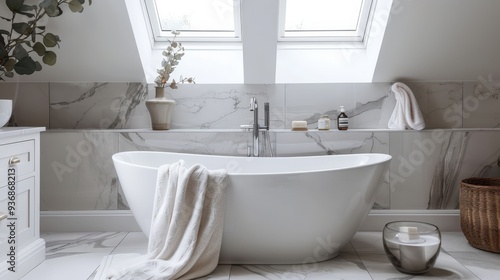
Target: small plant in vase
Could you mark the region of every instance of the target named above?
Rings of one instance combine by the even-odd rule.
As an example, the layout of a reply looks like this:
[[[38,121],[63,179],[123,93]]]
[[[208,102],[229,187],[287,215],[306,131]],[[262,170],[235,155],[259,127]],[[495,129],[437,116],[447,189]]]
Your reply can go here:
[[[171,42],[169,39],[170,45],[161,53],[164,57],[161,66],[163,67],[157,70],[158,75],[155,80],[156,87],[155,88],[155,98],[146,101],[147,108],[150,114],[153,130],[170,130],[171,116],[173,108],[176,103],[174,100],[165,98],[165,87],[167,86],[172,89],[177,89],[178,83],[195,83],[194,78],[192,77],[186,78],[180,77],[179,82],[174,79],[170,80],[171,75],[176,68],[185,53],[184,48],[181,43],[175,41],[176,37],[181,33],[177,31],[171,31],[174,36]]]

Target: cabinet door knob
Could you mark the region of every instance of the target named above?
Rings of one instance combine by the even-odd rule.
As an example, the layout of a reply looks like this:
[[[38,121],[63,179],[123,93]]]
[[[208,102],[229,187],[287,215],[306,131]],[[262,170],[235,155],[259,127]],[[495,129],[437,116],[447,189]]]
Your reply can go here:
[[[9,160],[9,165],[15,165],[21,162],[21,160],[19,158],[15,157],[11,157]]]
[[[6,219],[8,217],[7,214],[0,212],[0,221]]]

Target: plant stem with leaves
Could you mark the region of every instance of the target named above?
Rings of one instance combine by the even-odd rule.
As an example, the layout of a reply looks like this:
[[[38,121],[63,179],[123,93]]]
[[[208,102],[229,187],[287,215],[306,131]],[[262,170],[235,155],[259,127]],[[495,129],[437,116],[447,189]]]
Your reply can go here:
[[[165,87],[170,79],[170,75],[172,74],[179,62],[185,54],[184,48],[180,42],[175,41],[176,37],[181,33],[176,31],[172,31],[172,34],[174,34],[174,37],[172,41],[169,40],[170,45],[161,53],[164,57],[162,61],[162,68],[156,70],[158,74],[159,74],[155,80],[157,87]],[[195,83],[194,79],[193,77],[185,78],[181,76],[179,82],[182,83]],[[173,78],[171,83],[170,81],[169,87],[173,89],[177,89],[177,82]]]
[[[60,38],[56,35],[46,31],[45,26],[38,25],[39,21],[47,16],[50,17],[58,17],[63,13],[62,6],[67,5],[71,11],[81,13],[83,9],[84,0],[41,0],[38,5],[28,5],[24,4],[25,0],[5,0],[6,5],[12,14],[11,18],[0,15],[0,18],[10,23],[10,30],[6,30],[0,29],[0,80],[4,80],[4,77],[12,78],[15,73],[21,75],[29,75],[42,69],[41,64],[33,59],[30,54],[34,52],[42,59],[43,63],[50,66],[55,64],[57,60],[55,52],[46,49],[59,46]],[[21,15],[27,18],[27,20],[16,21],[17,15]],[[89,0],[90,6],[93,0]]]

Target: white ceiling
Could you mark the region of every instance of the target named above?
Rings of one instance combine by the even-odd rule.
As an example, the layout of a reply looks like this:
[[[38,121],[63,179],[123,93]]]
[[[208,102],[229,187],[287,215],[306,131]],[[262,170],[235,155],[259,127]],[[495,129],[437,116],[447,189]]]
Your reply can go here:
[[[372,81],[419,80],[433,81],[446,80],[475,80],[479,76],[491,75],[496,78],[500,77],[500,0],[394,0],[392,12],[381,45],[380,55],[376,61]],[[59,60],[55,66],[45,66],[42,71],[30,76],[21,77],[17,76],[14,80],[30,81],[101,82],[142,82],[161,63],[158,59],[137,50],[148,43],[143,34],[138,45],[136,40],[129,15],[131,3],[137,3],[141,0],[97,0],[81,14],[73,14],[68,11],[61,17],[50,19],[47,28],[61,37],[61,48],[56,51]],[[240,83],[249,78],[248,71],[259,73],[257,68],[264,65],[258,63],[243,65],[243,53],[233,50],[229,60],[235,61],[232,65],[222,61],[226,54],[211,51],[216,55],[208,55],[197,50],[187,51],[185,64],[180,71],[197,77],[197,82]],[[265,71],[257,75],[249,75],[256,78],[251,83],[269,83],[277,77],[287,77],[287,73],[274,73]],[[330,60],[320,60],[312,65],[310,61],[307,67],[315,69],[320,72],[324,69],[336,68]],[[315,81],[306,77],[303,82],[341,82],[331,75]],[[253,24],[260,25],[259,16],[255,15]],[[286,67],[277,67],[274,61],[274,67],[279,71],[287,71]],[[0,3],[0,11],[6,11],[5,3]],[[227,71],[229,78],[221,78],[226,74],[222,71]],[[254,44],[247,43],[245,47],[250,47]],[[361,82],[368,81],[365,75]],[[287,82],[285,78],[278,82]],[[296,67],[301,68],[300,62]]]

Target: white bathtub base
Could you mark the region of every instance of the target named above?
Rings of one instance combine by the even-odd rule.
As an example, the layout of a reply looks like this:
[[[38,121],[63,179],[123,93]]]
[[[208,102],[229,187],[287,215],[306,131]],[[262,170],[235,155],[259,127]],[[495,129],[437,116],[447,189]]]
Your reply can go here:
[[[148,236],[151,224],[157,169],[162,164],[170,164],[182,159],[188,167],[197,163],[204,165],[209,169],[225,168],[228,172],[228,183],[226,191],[226,205],[220,259],[220,263],[235,264],[298,264],[321,261],[333,258],[346,245],[362,224],[373,204],[389,165],[390,156],[381,154],[361,154],[307,157],[273,158],[254,158],[199,155],[159,152],[124,152],[113,155],[113,161],[125,195],[132,211],[142,231]]]

